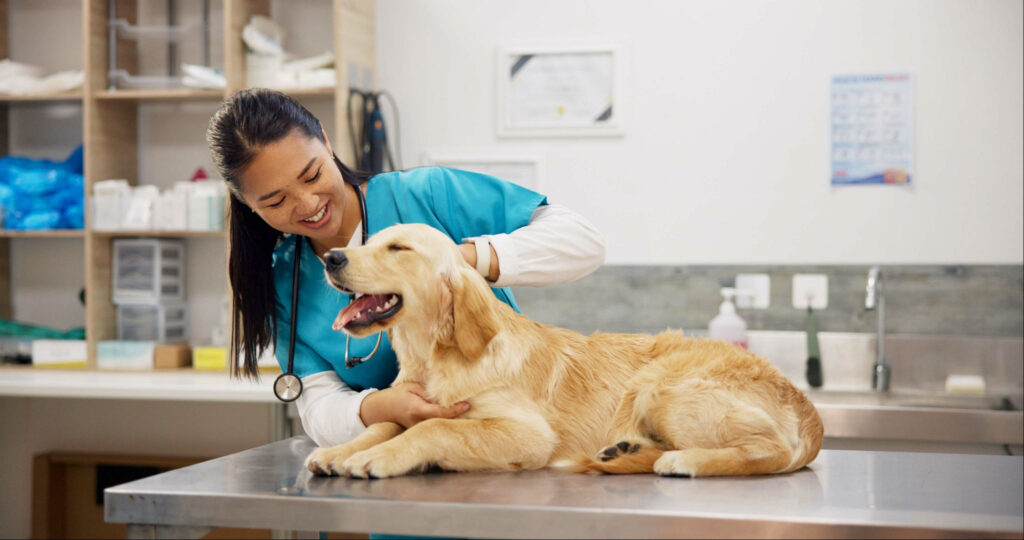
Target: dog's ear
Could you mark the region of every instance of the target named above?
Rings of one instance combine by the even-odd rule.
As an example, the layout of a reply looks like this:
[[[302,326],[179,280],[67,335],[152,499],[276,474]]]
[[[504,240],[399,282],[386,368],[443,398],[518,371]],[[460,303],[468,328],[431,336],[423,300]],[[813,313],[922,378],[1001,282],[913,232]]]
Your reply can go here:
[[[467,359],[475,361],[481,357],[490,342],[498,332],[497,316],[491,304],[495,298],[489,288],[475,271],[466,266],[458,268],[446,278],[451,292],[452,316],[451,325],[453,342]]]

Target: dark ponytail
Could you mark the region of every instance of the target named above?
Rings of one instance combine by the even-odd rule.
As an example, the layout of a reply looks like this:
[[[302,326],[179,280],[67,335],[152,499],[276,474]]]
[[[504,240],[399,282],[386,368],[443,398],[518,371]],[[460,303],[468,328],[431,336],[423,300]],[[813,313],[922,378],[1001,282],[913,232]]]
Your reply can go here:
[[[244,376],[258,378],[257,358],[275,339],[275,295],[272,254],[283,234],[271,227],[242,201],[238,178],[265,145],[278,141],[295,130],[326,143],[321,125],[314,115],[292,98],[280,92],[263,89],[248,89],[237,92],[226,100],[211,118],[207,132],[207,140],[215,166],[231,192],[228,220],[229,251],[228,272],[232,293],[232,310],[229,355],[232,376],[239,376],[238,356],[243,355]],[[358,187],[369,175],[351,170],[334,157],[344,182]]]

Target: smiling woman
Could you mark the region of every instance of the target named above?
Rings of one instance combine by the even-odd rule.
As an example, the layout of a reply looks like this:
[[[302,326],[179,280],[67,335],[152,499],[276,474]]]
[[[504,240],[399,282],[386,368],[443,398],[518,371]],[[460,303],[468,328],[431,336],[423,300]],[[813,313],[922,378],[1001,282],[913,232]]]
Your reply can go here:
[[[408,427],[427,418],[454,417],[468,409],[465,404],[438,405],[418,381],[389,387],[397,372],[396,358],[386,335],[347,339],[340,329],[368,326],[401,310],[402,299],[385,291],[355,298],[330,286],[324,276],[325,265],[340,264],[331,249],[363,245],[367,236],[396,223],[423,223],[438,229],[458,244],[463,263],[476,268],[489,280],[494,296],[518,310],[508,285],[545,285],[575,280],[592,272],[604,261],[603,238],[586,219],[563,207],[549,203],[543,195],[491,176],[448,168],[428,167],[376,174],[354,171],[338,160],[320,122],[300,104],[282,93],[261,89],[240,90],[225,101],[210,120],[207,137],[214,162],[232,193],[229,214],[229,274],[233,297],[231,356],[242,361],[232,367],[234,375],[258,376],[256,361],[263,350],[273,347],[279,362],[286,371],[293,355],[293,369],[303,388],[296,401],[305,431],[320,445],[336,445],[349,441],[375,422],[393,422]],[[377,351],[363,363],[349,362],[372,351]],[[396,244],[387,249],[400,251],[408,247]]]

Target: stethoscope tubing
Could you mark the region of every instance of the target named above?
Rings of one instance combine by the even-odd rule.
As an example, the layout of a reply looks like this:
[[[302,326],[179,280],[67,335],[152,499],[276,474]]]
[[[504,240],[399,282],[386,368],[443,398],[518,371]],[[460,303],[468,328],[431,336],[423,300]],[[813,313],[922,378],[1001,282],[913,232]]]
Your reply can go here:
[[[297,332],[297,322],[300,264],[303,236],[296,234],[293,271],[290,328],[287,370],[276,378],[273,389],[276,397],[283,402],[290,402],[295,400],[301,395],[303,388],[301,379],[294,374],[294,363],[295,343]],[[376,344],[367,357],[352,357],[349,353],[349,347],[351,336],[346,335],[345,349],[344,356],[346,369],[350,369],[372,358],[378,350],[382,341],[382,332],[378,332]],[[366,244],[368,236],[368,218],[366,209],[365,198],[359,185],[354,186],[360,205],[362,227],[361,234],[362,245]],[[354,295],[350,295],[350,303],[354,301]]]

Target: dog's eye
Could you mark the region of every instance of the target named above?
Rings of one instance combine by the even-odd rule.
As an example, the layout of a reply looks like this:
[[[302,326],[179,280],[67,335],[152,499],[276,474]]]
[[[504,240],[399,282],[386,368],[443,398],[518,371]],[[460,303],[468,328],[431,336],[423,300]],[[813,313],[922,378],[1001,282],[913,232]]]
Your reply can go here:
[[[398,244],[389,244],[388,246],[388,250],[391,251],[404,251],[409,250],[412,248]]]

